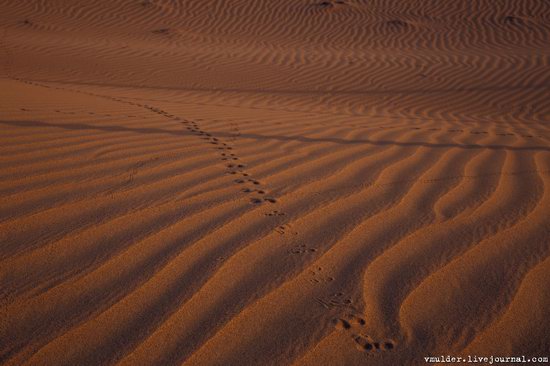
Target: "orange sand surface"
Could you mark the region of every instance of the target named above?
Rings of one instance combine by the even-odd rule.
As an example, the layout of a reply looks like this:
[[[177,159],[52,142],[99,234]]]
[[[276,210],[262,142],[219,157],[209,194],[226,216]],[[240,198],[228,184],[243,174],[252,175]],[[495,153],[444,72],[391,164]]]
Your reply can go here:
[[[538,0],[96,0],[0,0],[0,365],[97,365],[288,366],[422,365],[429,355],[550,356],[550,1]]]

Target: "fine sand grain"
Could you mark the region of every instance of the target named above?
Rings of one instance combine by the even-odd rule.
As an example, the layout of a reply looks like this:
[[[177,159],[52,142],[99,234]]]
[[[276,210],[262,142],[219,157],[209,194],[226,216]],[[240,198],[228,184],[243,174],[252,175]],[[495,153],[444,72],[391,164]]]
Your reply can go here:
[[[541,0],[276,0],[0,0],[0,365],[94,365],[289,366],[422,365],[429,355],[550,356],[550,2]]]

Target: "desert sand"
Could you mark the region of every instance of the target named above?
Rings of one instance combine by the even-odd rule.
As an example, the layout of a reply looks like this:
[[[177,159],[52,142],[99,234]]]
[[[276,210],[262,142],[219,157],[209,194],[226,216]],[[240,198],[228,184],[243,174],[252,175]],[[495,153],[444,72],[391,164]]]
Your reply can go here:
[[[422,365],[427,355],[550,356],[550,2],[539,0],[274,0],[0,0],[0,365],[191,365],[208,366],[287,365],[291,366]]]

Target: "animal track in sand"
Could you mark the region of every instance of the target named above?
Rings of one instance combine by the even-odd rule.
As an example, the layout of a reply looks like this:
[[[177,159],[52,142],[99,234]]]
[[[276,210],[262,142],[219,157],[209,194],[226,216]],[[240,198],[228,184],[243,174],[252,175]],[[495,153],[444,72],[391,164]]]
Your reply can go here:
[[[292,254],[299,254],[312,253],[317,251],[317,249],[313,248],[308,248],[305,244],[301,244],[296,246],[289,249],[288,252]],[[282,225],[275,229],[279,234],[286,234],[286,230],[288,229],[288,226],[284,225]]]
[[[335,307],[351,307],[353,302],[351,298],[345,296],[344,292],[338,292],[324,298],[316,298],[315,300],[322,306],[327,309]]]
[[[262,190],[258,190],[250,188],[245,188],[241,190],[242,192],[247,193],[255,193],[253,192],[260,194],[265,194],[266,192]]]
[[[239,157],[234,153],[226,151],[233,149],[225,143],[220,141],[220,139],[213,137],[209,134],[205,133],[206,139],[215,144],[221,143],[224,146],[217,149],[220,151],[220,160],[226,162],[226,174],[233,175],[240,175],[244,178],[235,179],[233,183],[240,184],[251,184],[254,186],[261,186],[261,182],[257,180],[250,178],[251,174],[246,171],[247,165],[242,163],[236,163],[239,161]],[[250,199],[250,203],[257,205],[265,202],[274,204],[278,201],[272,197],[255,197]],[[244,193],[256,193],[262,195],[266,194],[265,190],[246,187],[240,190]],[[238,131],[238,127],[234,129]]]
[[[282,224],[284,225],[279,225],[276,229],[275,227],[275,231],[281,235],[290,234],[288,233],[295,235],[298,233],[296,232],[292,232],[291,229],[292,225],[288,224]],[[293,254],[300,254],[298,249],[301,249],[301,247],[295,247],[289,250],[289,252]]]
[[[382,342],[377,341],[373,340],[370,336],[361,334],[353,336],[357,349],[361,351],[368,351],[366,352],[375,351],[386,351],[394,349],[395,345],[393,341],[389,340]]]
[[[347,333],[353,340],[356,347],[359,351],[366,352],[389,351],[394,349],[396,344],[395,341],[389,339],[382,341],[377,340],[365,333],[365,329],[366,322],[364,318],[351,314],[347,314],[343,317],[339,318],[333,320],[334,327],[339,331]]]
[[[90,95],[110,100],[143,108],[167,118],[177,121],[177,122],[187,126],[186,129],[192,133],[202,138],[211,144],[218,145],[222,145],[216,148],[220,151],[221,160],[226,161],[238,161],[239,159],[236,154],[228,152],[234,149],[226,143],[201,128],[196,121],[186,120],[152,105],[129,102],[119,98],[112,97],[65,88],[56,88],[57,89]],[[236,164],[235,166],[225,167],[232,170],[228,171],[229,174],[240,174],[244,177],[250,177],[249,173],[242,171],[245,166],[244,164]],[[242,184],[249,182],[257,186],[261,184],[259,181],[251,179],[244,180],[239,178],[235,183]],[[261,199],[252,199],[252,203],[270,202],[275,203],[276,199],[270,198]],[[30,82],[22,81],[22,82],[47,88],[52,88],[48,86]],[[89,112],[90,115],[95,115],[95,112]],[[56,112],[60,113],[61,111],[57,110]],[[107,114],[104,116],[112,116]]]
[[[318,284],[323,283],[328,283],[334,281],[335,279],[334,277],[325,275],[323,271],[322,267],[316,267],[316,268],[310,271],[310,273],[312,276],[312,278],[308,280],[312,283]]]
[[[40,109],[20,108],[20,111],[25,112],[32,112],[47,113],[52,112],[60,114],[69,115],[74,115],[72,116],[86,114],[95,116],[106,117],[129,118],[138,118],[134,115],[126,115],[106,113],[87,112],[83,111],[75,112],[77,111],[66,111],[58,109],[53,110],[47,109]]]
[[[341,330],[346,330],[351,328],[351,324],[346,320],[342,319],[337,319],[334,321],[334,325],[336,329]]]
[[[186,126],[187,130],[203,139],[213,145],[222,145],[216,147],[220,155],[221,161],[238,161],[239,157],[233,152],[233,147],[210,133],[202,129],[197,121],[183,119],[160,108],[151,105],[132,102],[116,97],[112,97],[68,88],[58,87],[53,87],[29,81],[14,79],[23,83],[51,89],[65,90],[75,93],[89,95],[113,101],[146,109],[149,111],[175,121]],[[238,179],[234,180],[235,183],[240,184],[250,183],[254,186],[262,186],[260,181],[250,178],[251,174],[245,171],[244,172],[245,164],[232,164],[226,166],[227,174],[234,175],[239,174],[247,179]],[[273,204],[277,203],[276,199],[272,197],[258,197],[250,199],[251,204],[260,204],[265,202]],[[235,131],[234,140],[241,135],[237,124],[232,124],[233,130]],[[261,194],[267,194],[264,190],[257,189],[249,191]],[[93,112],[89,112],[90,115],[97,115]],[[109,113],[103,116],[112,117]],[[59,110],[56,110],[57,113],[63,113]],[[246,193],[250,192],[242,190]]]
[[[23,97],[5,101],[10,112],[20,105],[47,107],[60,98],[60,109],[87,109],[78,123],[118,125],[92,112],[135,113],[140,117],[119,124],[129,131],[74,130],[51,127],[7,126],[5,134],[30,134],[22,144],[7,135],[3,190],[15,199],[6,214],[11,244],[2,250],[15,269],[8,287],[38,309],[27,317],[17,315],[17,297],[10,322],[7,363],[39,345],[33,361],[62,358],[66,348],[67,363],[79,364],[95,358],[110,363],[150,359],[196,364],[239,364],[242,349],[259,365],[281,360],[303,363],[324,357],[362,364],[369,355],[400,356],[405,347],[407,360],[419,359],[424,346],[440,345],[442,336],[465,342],[480,335],[482,347],[495,347],[495,337],[508,332],[507,344],[534,347],[544,342],[527,340],[500,320],[525,318],[525,309],[507,306],[524,302],[522,292],[527,282],[526,298],[540,289],[527,273],[543,259],[544,247],[532,254],[498,239],[526,235],[527,250],[542,239],[535,221],[546,198],[547,154],[531,150],[549,112],[544,101],[547,54],[536,50],[544,41],[547,1],[502,2],[498,7],[485,2],[453,2],[451,9],[440,2],[376,2],[321,0],[299,2],[192,2],[136,0],[112,6],[112,14],[94,5],[81,9],[40,6],[48,2],[8,1],[4,4],[23,4],[7,28],[6,46],[14,45],[13,74],[79,89],[145,101],[196,121],[168,120],[175,115],[106,101],[81,98],[7,84]],[[465,290],[490,261],[492,274],[502,265],[510,281],[495,281],[494,293],[502,282],[505,297]],[[108,201],[100,192],[125,179],[132,188]],[[162,160],[124,175],[124,168],[157,152]],[[460,244],[447,248],[441,239],[456,228],[466,232]],[[318,251],[293,257],[286,250],[302,242]],[[363,326],[342,316],[353,307],[360,313],[365,303]],[[472,234],[463,224],[480,213],[486,218]],[[106,335],[89,346],[70,341],[79,337]],[[56,119],[68,125],[71,116],[49,113],[46,122]],[[436,328],[446,316],[453,320],[438,338]],[[42,63],[52,62],[51,67],[31,67],[34,52]],[[334,350],[333,338],[323,338],[327,332],[347,343]],[[393,30],[384,22],[402,19],[404,28]],[[235,276],[235,268],[254,261],[258,264]],[[210,264],[221,255],[231,258],[223,267]],[[410,329],[406,342],[390,329]],[[341,333],[334,330],[331,320],[342,315]],[[317,305],[313,298],[325,296],[330,310]],[[41,313],[42,303],[66,311]],[[420,255],[433,240],[439,252]],[[94,296],[94,302],[87,308],[77,300]],[[163,35],[179,25],[183,36]],[[465,284],[448,290],[446,278]],[[15,112],[30,121],[40,113]],[[412,281],[402,281],[409,267],[414,268]],[[474,314],[466,312],[471,302],[481,304]],[[72,209],[78,216],[69,222],[55,213],[71,216]],[[124,264],[123,278],[110,273]],[[240,122],[241,131],[231,128],[231,117]],[[378,131],[378,124],[403,126]],[[327,224],[335,228],[329,237],[323,236]],[[445,305],[455,295],[454,312]],[[74,238],[84,242],[75,249],[70,245]],[[17,266],[28,258],[35,267]],[[343,290],[346,295],[333,299],[331,293]],[[140,321],[144,314],[154,316],[151,322]],[[33,230],[17,224],[20,216]],[[271,313],[277,303],[277,314],[257,323]],[[116,347],[109,346],[109,337],[118,339]],[[28,17],[35,25],[16,23]],[[297,320],[307,326],[289,329]],[[225,166],[245,162],[245,168]],[[520,112],[520,104],[534,107]],[[236,329],[241,337],[233,343]]]
[[[220,161],[231,162],[225,164],[226,174],[233,175],[240,175],[244,178],[235,179],[233,182],[239,185],[249,183],[256,186],[260,186],[262,184],[258,181],[250,178],[250,174],[244,170],[247,166],[242,163],[237,163],[240,159],[235,153],[231,152],[234,149],[225,142],[209,133],[199,128],[198,123],[194,121],[190,123],[192,127],[187,127],[187,129],[194,133],[199,135],[204,140],[214,145],[223,145],[215,148],[219,151]],[[250,203],[255,204],[260,204],[264,202],[274,203],[278,202],[273,198],[260,198],[256,197],[250,199]],[[266,192],[259,189],[245,188],[241,190],[244,193],[252,193],[265,194]],[[238,127],[234,129],[238,131]]]
[[[252,197],[251,202],[255,204],[260,204],[264,202],[275,203],[276,203],[276,200],[272,198],[253,198]]]
[[[275,216],[285,216],[285,213],[281,212],[277,211],[279,210],[275,210],[268,213],[266,213],[263,215],[272,217]]]

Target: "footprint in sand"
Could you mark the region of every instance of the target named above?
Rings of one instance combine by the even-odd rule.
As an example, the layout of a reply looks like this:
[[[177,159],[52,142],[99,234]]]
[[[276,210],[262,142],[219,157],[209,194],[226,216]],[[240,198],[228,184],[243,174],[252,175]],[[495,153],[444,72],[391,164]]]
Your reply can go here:
[[[277,216],[285,216],[285,213],[281,212],[277,210],[275,210],[268,213],[263,214],[266,216],[272,216],[270,217]]]
[[[292,247],[287,251],[291,254],[302,254],[313,253],[317,251],[317,249],[315,248],[310,248],[305,245],[306,244],[302,244]],[[285,230],[281,233],[286,235],[287,231]],[[280,228],[285,227],[285,229],[289,226],[283,226],[278,227]],[[295,235],[298,233],[294,232],[292,233]]]
[[[316,267],[316,268],[310,271],[310,273],[312,277],[309,281],[312,283],[318,284],[323,283],[328,283],[334,281],[335,279],[334,277],[325,275],[323,272],[322,267]]]
[[[253,198],[252,197],[251,202],[255,204],[260,204],[266,202],[272,203],[276,203],[276,200],[272,198]],[[262,192],[261,194],[265,192],[261,191],[258,191],[258,193]]]
[[[360,334],[354,337],[355,344],[357,349],[361,351],[368,351],[366,352],[375,351],[386,351],[394,349],[394,342],[392,341],[379,342],[375,341],[369,336],[364,335]]]
[[[389,340],[379,341],[366,334],[365,329],[366,322],[364,318],[352,314],[348,314],[341,318],[338,318],[333,321],[335,329],[344,332],[352,338],[357,349],[362,352],[366,352],[389,351],[394,349],[396,344],[394,340]]]
[[[285,235],[286,234],[291,233],[295,235],[298,233],[294,232],[291,232],[291,225],[289,224],[283,224],[285,225],[281,225],[276,228],[275,227],[275,231],[281,235]],[[290,253],[295,254],[301,254],[306,252],[308,251],[303,249],[306,247],[297,246],[289,250]]]
[[[265,194],[265,191],[261,190],[257,190],[250,188],[246,188],[242,189],[242,192],[245,193],[255,193],[253,192],[260,194]]]
[[[324,298],[317,298],[315,299],[319,304],[327,309],[337,307],[350,307],[353,303],[352,299],[348,297],[342,292],[338,292]]]

